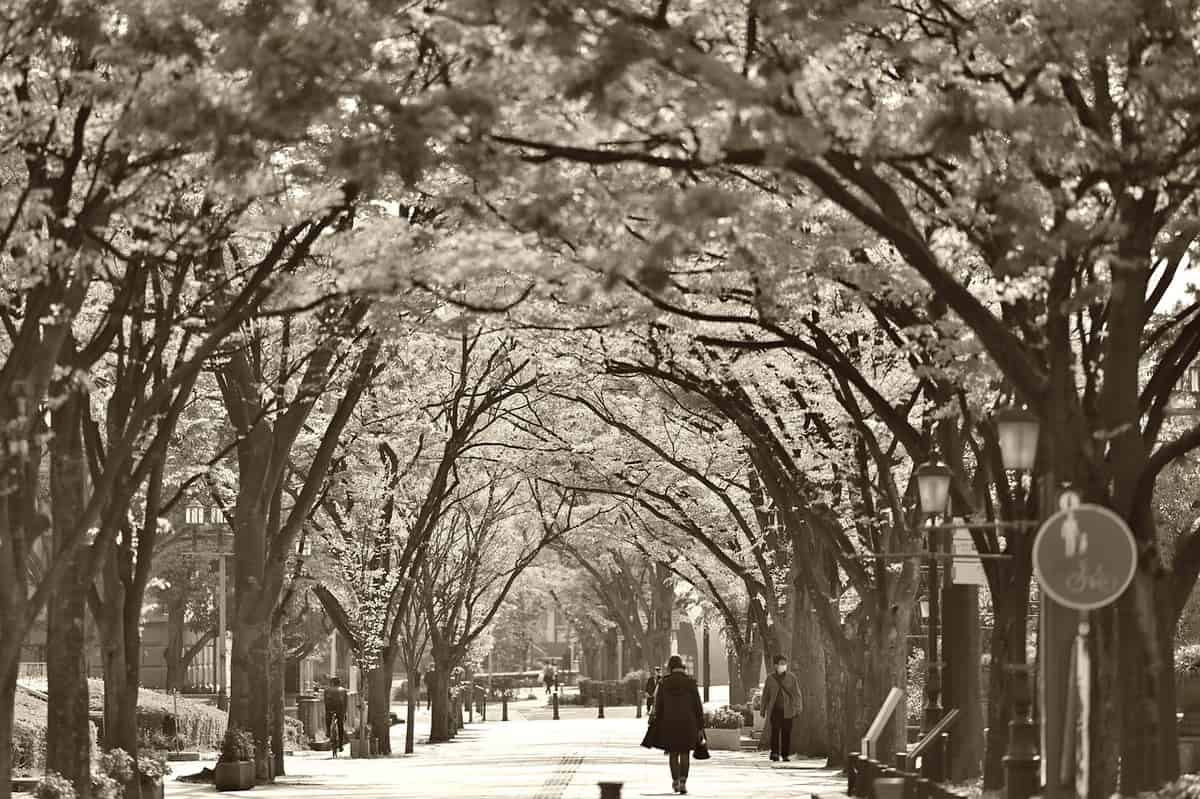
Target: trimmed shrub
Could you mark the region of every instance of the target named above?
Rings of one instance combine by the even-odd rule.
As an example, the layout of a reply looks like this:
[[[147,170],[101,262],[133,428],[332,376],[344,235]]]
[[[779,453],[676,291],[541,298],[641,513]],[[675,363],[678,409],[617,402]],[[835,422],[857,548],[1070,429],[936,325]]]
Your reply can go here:
[[[1174,653],[1174,668],[1177,675],[1189,674],[1200,671],[1200,644],[1192,644],[1177,648]]]
[[[226,730],[221,743],[220,754],[220,762],[241,762],[254,760],[255,752],[255,744],[253,736],[250,732],[231,727]]]
[[[49,772],[37,783],[33,795],[38,799],[74,799],[76,795],[74,788],[71,782],[56,772]]]
[[[164,748],[190,748],[205,751],[214,751],[220,748],[228,718],[225,712],[213,706],[197,701],[143,688],[138,692],[138,725],[142,740],[163,742],[164,738],[155,739],[155,734],[165,736],[165,740],[173,744],[178,743],[172,736],[177,736],[182,741],[177,747],[169,746]],[[99,679],[89,679],[89,708],[94,711],[103,711],[103,681]]]
[[[1200,799],[1200,775],[1194,774],[1186,774],[1152,792],[1141,795],[1155,799]]]
[[[308,737],[305,733],[303,723],[300,719],[289,716],[284,716],[284,732],[285,748],[292,751],[301,750],[309,749],[309,741]]]
[[[728,706],[729,709],[742,715],[743,719],[743,726],[748,727],[754,725],[754,713],[746,704],[738,704]]]
[[[726,706],[704,714],[704,725],[706,729],[741,729],[744,719],[743,714]]]
[[[15,773],[35,774],[44,770],[46,759],[46,743],[47,709],[46,702],[30,694],[18,685],[15,696],[12,747],[13,767]]]

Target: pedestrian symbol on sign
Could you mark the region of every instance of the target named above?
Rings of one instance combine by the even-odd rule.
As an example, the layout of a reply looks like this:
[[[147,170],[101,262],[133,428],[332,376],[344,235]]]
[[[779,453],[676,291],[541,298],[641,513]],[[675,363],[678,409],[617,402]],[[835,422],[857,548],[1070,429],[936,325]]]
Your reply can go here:
[[[1074,503],[1065,495],[1060,501],[1060,509],[1041,526],[1033,544],[1033,561],[1035,573],[1044,591],[1059,604],[1078,610],[1090,610],[1105,606],[1117,599],[1131,582],[1136,566],[1136,547],[1133,536],[1125,522],[1109,509],[1092,504],[1078,503],[1078,495],[1074,495]]]
[[[1085,554],[1087,550],[1087,534],[1080,529],[1073,509],[1068,509],[1060,533],[1064,543],[1065,557],[1070,558]]]

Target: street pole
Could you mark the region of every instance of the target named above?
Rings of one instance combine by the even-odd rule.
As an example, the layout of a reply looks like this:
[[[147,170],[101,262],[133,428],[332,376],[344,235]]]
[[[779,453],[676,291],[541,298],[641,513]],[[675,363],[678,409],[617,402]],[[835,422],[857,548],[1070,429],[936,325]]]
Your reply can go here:
[[[1042,794],[1045,799],[1067,799],[1075,794],[1073,782],[1063,783],[1060,779],[1067,710],[1067,702],[1071,676],[1071,656],[1079,621],[1078,613],[1059,604],[1042,591],[1040,598],[1039,663],[1040,678],[1038,684],[1041,759],[1040,763]],[[1054,512],[1060,491],[1050,473],[1043,478],[1040,494],[1039,518],[1043,521]]]
[[[219,591],[218,614],[217,658],[218,680],[218,708],[222,710],[228,710],[227,655],[226,627],[227,623],[226,586],[226,557],[219,553],[218,558]]]
[[[930,554],[928,570],[927,590],[929,595],[929,617],[927,623],[927,641],[926,650],[927,664],[926,691],[922,729],[923,734],[928,732],[940,721],[942,714],[940,698],[940,659],[938,642],[940,610],[940,590],[938,555],[938,535],[936,530],[931,526],[928,532],[928,547]]]
[[[711,671],[710,646],[710,636],[708,623],[705,622],[702,635],[703,643],[703,701],[707,702],[710,701]]]

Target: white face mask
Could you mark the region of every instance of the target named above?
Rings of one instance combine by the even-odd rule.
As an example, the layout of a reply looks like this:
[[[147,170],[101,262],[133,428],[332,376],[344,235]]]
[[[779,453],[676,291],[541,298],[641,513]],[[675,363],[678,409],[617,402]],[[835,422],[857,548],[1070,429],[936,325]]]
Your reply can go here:
[[[782,674],[786,673],[788,668],[786,664],[782,664],[776,666],[777,673]]]

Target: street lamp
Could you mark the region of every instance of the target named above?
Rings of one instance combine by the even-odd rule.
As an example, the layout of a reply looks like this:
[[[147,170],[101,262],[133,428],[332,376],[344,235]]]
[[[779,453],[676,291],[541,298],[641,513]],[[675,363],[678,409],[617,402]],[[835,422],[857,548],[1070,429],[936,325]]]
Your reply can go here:
[[[916,476],[921,510],[923,515],[931,516],[943,513],[948,504],[952,472],[946,465],[936,462],[929,462],[919,466],[916,471]]]
[[[1023,471],[1032,471],[1036,457],[1040,425],[1037,415],[1025,408],[1006,407],[993,412],[993,418],[997,431],[1002,463],[1006,470]]]
[[[926,647],[927,673],[922,732],[927,733],[940,721],[942,714],[940,698],[940,661],[938,647],[940,612],[940,593],[938,559],[938,528],[930,524],[928,531],[929,560],[927,589],[928,603],[927,643]],[[929,462],[918,467],[915,474],[917,481],[921,513],[930,519],[945,512],[948,506],[952,473],[946,465],[936,462]]]

